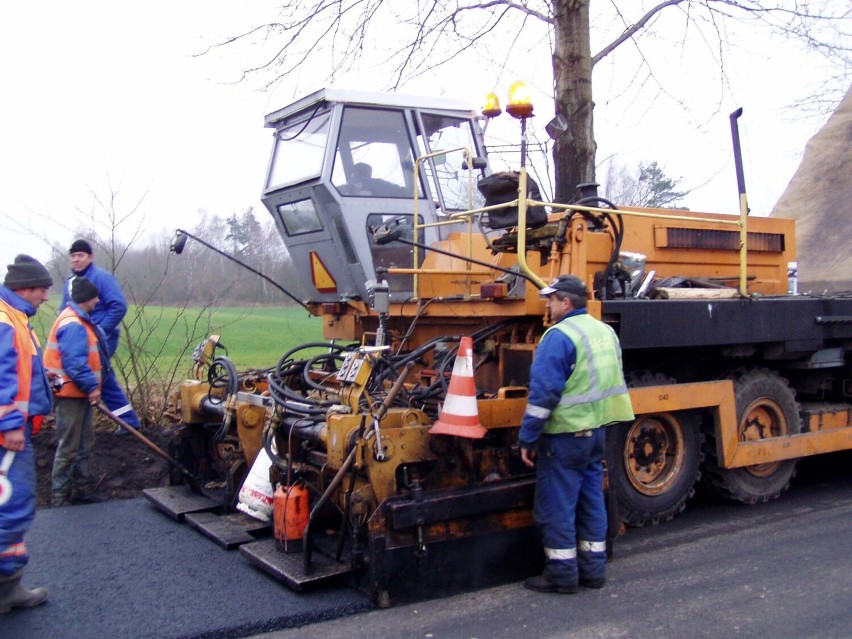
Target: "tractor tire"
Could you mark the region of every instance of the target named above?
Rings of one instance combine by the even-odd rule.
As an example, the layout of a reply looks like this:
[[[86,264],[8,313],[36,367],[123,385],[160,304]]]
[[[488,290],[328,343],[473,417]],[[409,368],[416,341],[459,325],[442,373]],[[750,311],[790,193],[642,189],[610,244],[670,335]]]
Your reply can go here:
[[[635,421],[607,427],[606,463],[610,490],[615,490],[620,518],[629,526],[640,527],[668,521],[685,509],[686,503],[694,494],[703,458],[703,436],[701,428],[701,413],[697,411],[678,411],[639,415]],[[628,386],[635,387],[672,384],[676,381],[666,375],[650,372],[641,372],[627,375]]]
[[[741,368],[726,377],[734,382],[739,441],[749,441],[800,433],[802,428],[794,391],[776,371],[762,368]],[[706,434],[708,442],[708,452],[703,483],[714,493],[726,499],[747,504],[762,503],[779,497],[789,486],[796,473],[797,460],[787,460],[739,468],[726,469],[721,467],[717,454],[715,429],[709,427]]]

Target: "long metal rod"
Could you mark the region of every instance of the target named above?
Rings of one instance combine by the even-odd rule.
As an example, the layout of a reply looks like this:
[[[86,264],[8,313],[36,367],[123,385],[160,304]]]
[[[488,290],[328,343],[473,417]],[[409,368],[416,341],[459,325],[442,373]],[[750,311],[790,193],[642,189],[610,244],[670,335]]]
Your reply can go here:
[[[170,463],[181,472],[191,489],[198,494],[203,494],[199,483],[191,472],[164,451],[137,429],[131,426],[107,408],[103,402],[95,403],[95,408],[114,422],[147,447]]]
[[[172,243],[171,250],[177,254],[182,252],[185,240],[181,241],[181,236],[185,236],[191,238],[206,247],[229,260],[248,270],[266,281],[282,292],[295,302],[304,308],[309,313],[313,314],[306,304],[291,293],[279,284],[263,273],[251,267],[234,257],[224,252],[212,245],[184,230],[180,229],[176,229],[176,236]]]
[[[749,213],[746,191],[743,165],[737,119],[743,114],[743,109],[739,108],[730,115],[735,163],[740,207],[740,270],[739,291],[742,296],[747,296],[747,217]]]

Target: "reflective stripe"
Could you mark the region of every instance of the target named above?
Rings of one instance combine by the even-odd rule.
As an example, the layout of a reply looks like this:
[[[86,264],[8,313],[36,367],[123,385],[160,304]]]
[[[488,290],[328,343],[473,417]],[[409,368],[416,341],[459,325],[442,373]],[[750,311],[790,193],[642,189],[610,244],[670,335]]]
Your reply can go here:
[[[544,548],[544,551],[547,558],[553,560],[568,560],[575,559],[577,555],[577,548],[561,549]]]
[[[99,351],[97,333],[91,322],[83,320],[71,306],[64,309],[54,323],[50,333],[44,355],[43,362],[46,369],[66,379],[66,383],[55,393],[57,397],[84,398],[89,394],[82,391],[70,378],[64,368],[57,338],[58,331],[63,327],[73,324],[77,324],[83,327],[86,333],[88,342],[87,347],[88,354],[87,361],[90,372],[95,376],[99,389],[102,382],[102,364]]]
[[[585,356],[589,373],[589,392],[575,395],[563,395],[559,404],[573,405],[580,403],[589,403],[601,400],[611,396],[624,394],[628,392],[625,384],[605,389],[599,388],[600,382],[597,361],[593,356],[591,342],[588,332],[578,323],[572,323],[564,328],[576,331],[579,335],[584,345],[583,352]],[[622,369],[621,355],[619,350],[618,357],[618,367]]]
[[[452,394],[448,394],[443,405],[442,411],[451,414],[460,416],[471,417],[478,416],[478,406],[474,398],[460,396]],[[475,401],[470,401],[472,399]]]
[[[131,412],[134,408],[129,404],[125,405],[112,411],[114,415],[119,416]]]
[[[27,554],[27,550],[25,544],[21,542],[9,546],[0,553],[0,558],[7,557],[19,556],[23,556]]]
[[[17,371],[17,393],[15,397],[15,407],[10,409],[8,404],[1,409],[0,416],[8,414],[16,409],[22,413],[24,421],[29,419],[31,388],[32,390],[33,359],[39,357],[39,341],[26,315],[0,298],[0,321],[11,326],[14,332],[13,343],[18,354]]]
[[[528,404],[526,408],[525,413],[535,418],[542,419],[547,419],[550,415],[552,411],[549,409],[530,404]]]
[[[571,432],[635,419],[621,367],[621,352],[617,337],[611,327],[586,314],[580,314],[566,319],[551,327],[545,335],[554,330],[560,332],[573,343],[576,350],[576,366],[566,381],[559,402],[554,408],[544,428],[546,434]]]
[[[580,552],[585,552],[602,553],[606,551],[606,541],[594,541],[578,540],[578,548]]]
[[[560,404],[567,405],[573,405],[583,403],[589,403],[601,400],[613,396],[624,394],[628,392],[626,384],[610,388],[603,391],[597,390],[587,393],[569,396],[563,396],[560,401]]]

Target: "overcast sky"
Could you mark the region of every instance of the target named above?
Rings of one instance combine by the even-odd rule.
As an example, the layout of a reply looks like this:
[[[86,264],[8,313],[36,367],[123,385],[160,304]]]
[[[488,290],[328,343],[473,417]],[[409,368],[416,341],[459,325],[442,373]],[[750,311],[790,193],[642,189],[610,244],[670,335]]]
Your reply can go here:
[[[196,56],[210,44],[274,15],[272,0],[152,0],[143,4],[98,0],[80,2],[30,0],[0,3],[0,264],[6,264],[21,250],[47,260],[51,251],[39,236],[69,245],[77,219],[115,192],[119,212],[137,211],[135,218],[119,227],[125,238],[141,223],[146,237],[156,237],[198,222],[200,209],[223,217],[253,206],[264,215],[259,199],[272,134],[262,126],[264,115],[317,88],[309,73],[274,92],[259,92],[257,83],[232,83],[241,69],[257,62],[246,48],[226,49],[215,55]],[[675,52],[679,63],[658,72],[669,93],[639,100],[640,108],[626,109],[636,98],[621,90],[633,73],[616,59],[595,69],[595,123],[599,162],[616,153],[622,164],[658,161],[669,177],[682,178],[681,187],[695,190],[684,203],[693,210],[738,211],[728,114],[742,105],[741,131],[750,204],[756,215],[768,214],[798,165],[804,146],[826,118],[801,119],[787,109],[827,71],[796,47],[759,46],[751,41],[739,59],[728,60],[731,94],[721,95],[713,67],[700,66],[690,48]],[[462,65],[405,87],[405,93],[444,92],[480,107],[484,93],[495,88],[504,95],[512,79],[526,79],[539,91],[532,130],[542,131],[552,112],[549,60],[542,64],[519,64],[501,71]],[[377,68],[360,81],[363,89],[381,90],[389,81]],[[22,226],[35,232],[16,232]]]

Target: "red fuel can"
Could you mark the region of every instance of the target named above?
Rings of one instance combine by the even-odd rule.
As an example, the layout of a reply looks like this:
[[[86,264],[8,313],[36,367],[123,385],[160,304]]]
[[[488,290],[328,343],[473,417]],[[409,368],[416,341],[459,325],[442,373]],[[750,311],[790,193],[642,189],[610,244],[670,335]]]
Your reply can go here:
[[[309,520],[310,509],[308,492],[300,483],[290,486],[278,486],[273,497],[273,534],[278,543],[279,547],[288,553],[302,551],[302,539]]]

